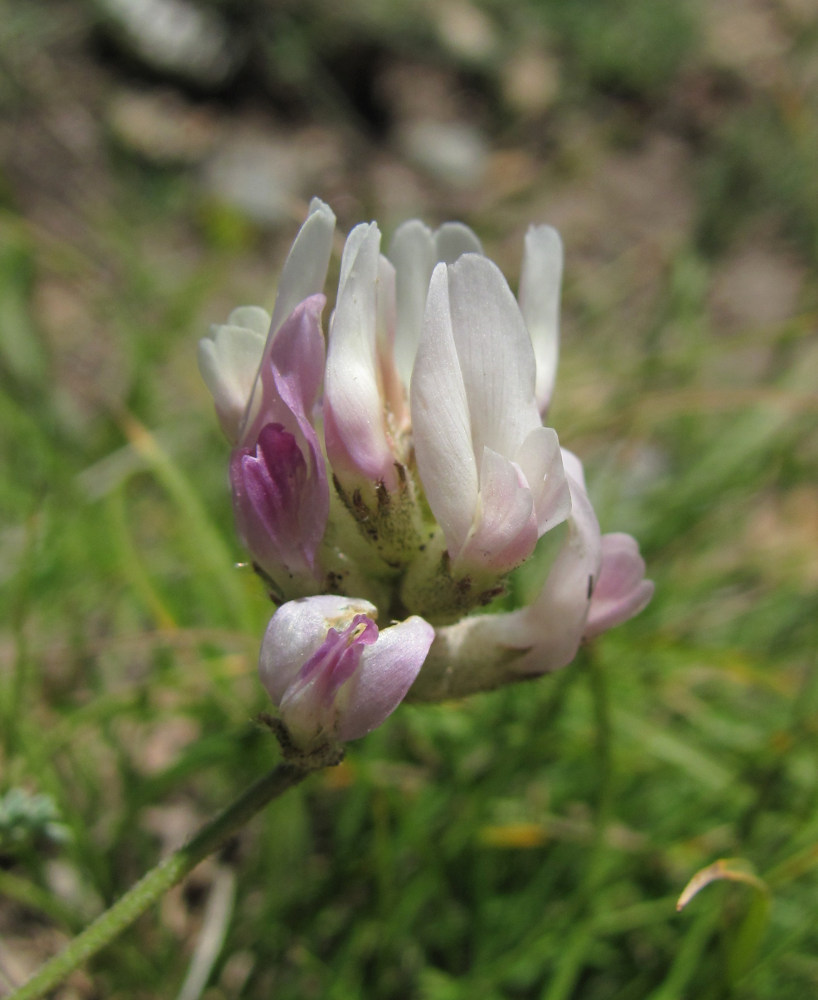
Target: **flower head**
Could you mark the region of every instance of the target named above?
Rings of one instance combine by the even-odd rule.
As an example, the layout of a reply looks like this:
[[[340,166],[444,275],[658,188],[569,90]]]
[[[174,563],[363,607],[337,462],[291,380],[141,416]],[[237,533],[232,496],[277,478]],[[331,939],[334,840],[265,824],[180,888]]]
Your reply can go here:
[[[553,391],[558,351],[559,290],[563,261],[560,236],[548,226],[533,226],[527,232],[518,297],[468,226],[450,222],[434,232],[415,219],[398,227],[385,256],[376,223],[356,225],[346,240],[325,342],[322,324],[324,286],[335,226],[332,210],[316,199],[285,264],[272,316],[253,306],[238,310],[200,346],[200,366],[233,449],[230,471],[238,533],[277,600],[286,602],[272,618],[262,651],[262,677],[297,743],[352,739],[383,721],[410,687],[418,698],[450,697],[555,669],[570,662],[581,643],[642,610],[652,593],[635,540],[624,534],[601,535],[578,458],[561,448],[555,430],[543,424]],[[377,610],[397,623],[379,633],[374,623]]]

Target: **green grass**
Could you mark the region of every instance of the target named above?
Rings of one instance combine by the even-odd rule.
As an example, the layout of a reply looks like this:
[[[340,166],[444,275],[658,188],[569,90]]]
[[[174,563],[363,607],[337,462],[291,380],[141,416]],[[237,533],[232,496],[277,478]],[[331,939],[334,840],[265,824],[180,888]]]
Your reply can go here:
[[[781,226],[808,259],[814,251],[813,182],[797,142],[780,178],[769,145],[791,142],[787,128],[756,112],[736,120],[703,155],[699,229],[668,257],[653,314],[632,319],[626,289],[617,289],[619,335],[577,323],[598,308],[568,270],[567,331],[553,420],[563,441],[583,457],[604,529],[635,533],[658,585],[654,602],[639,618],[604,637],[559,675],[457,704],[402,707],[382,729],[350,747],[346,762],[272,804],[226,851],[74,978],[75,996],[175,998],[185,977],[220,870],[235,876],[235,902],[223,915],[224,938],[205,998],[493,1000],[799,1000],[818,988],[815,894],[818,887],[818,601],[816,597],[814,315],[727,336],[712,328],[705,310],[713,269],[744,222],[779,206]],[[188,830],[218,810],[277,760],[277,746],[253,718],[268,706],[255,676],[255,652],[270,609],[233,536],[226,483],[226,450],[195,368],[195,340],[235,303],[270,299],[258,261],[278,259],[288,236],[230,227],[228,239],[187,179],[123,163],[113,167],[114,197],[95,219],[92,239],[49,235],[9,202],[0,215],[0,603],[0,797],[14,791],[15,819],[0,811],[0,935],[7,953],[30,947],[39,958],[110,902]],[[609,45],[569,19],[562,28],[597,86],[614,76],[624,90],[663,92],[674,64],[627,66],[613,26]],[[117,394],[83,400],[82,372],[59,352],[59,320],[44,318],[41,294],[47,284],[83,305],[83,356],[120,380]],[[770,901],[745,884],[724,881],[708,886],[677,915],[675,901],[695,872],[720,858],[740,858],[767,883]],[[490,204],[479,213],[486,232],[502,232],[510,206]],[[747,373],[733,360],[764,350],[766,363]],[[692,36],[682,34],[671,55],[680,59]],[[815,302],[815,281],[809,280],[803,302]]]

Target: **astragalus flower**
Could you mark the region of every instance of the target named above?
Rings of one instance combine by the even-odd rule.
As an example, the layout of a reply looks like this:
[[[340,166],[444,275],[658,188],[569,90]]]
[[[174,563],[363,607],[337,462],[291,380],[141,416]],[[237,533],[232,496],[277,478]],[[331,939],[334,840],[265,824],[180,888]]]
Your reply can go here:
[[[370,602],[326,595],[287,601],[271,618],[262,644],[259,665],[261,679],[281,715],[293,745],[302,752],[309,752],[324,743],[332,744],[360,738],[381,724],[404,698],[420,670],[434,637],[434,628],[417,615],[379,631],[375,621],[378,611]]]
[[[362,618],[331,631],[314,623],[317,598],[400,622],[379,635],[421,635],[420,624],[435,629],[435,638],[411,695],[429,699],[456,696],[558,668],[573,659],[580,642],[641,611],[652,593],[636,543],[627,535],[601,535],[578,459],[561,449],[555,430],[542,424],[553,390],[557,358],[562,242],[550,226],[532,226],[526,236],[519,299],[466,225],[449,222],[434,233],[415,219],[398,228],[385,257],[376,223],[357,225],[346,238],[325,350],[321,319],[335,220],[330,208],[315,199],[283,269],[272,316],[253,306],[238,310],[200,346],[200,364],[223,427],[233,444],[231,479],[238,532],[278,604],[261,656],[264,681],[302,747],[321,737],[340,741],[362,734],[376,715],[381,722],[403,696],[409,669],[396,646],[382,640],[365,684],[333,684],[373,634]],[[301,619],[316,648],[295,646],[281,659],[274,650],[284,634],[296,637]],[[382,674],[383,698],[371,700]],[[395,675],[386,665],[395,656]]]

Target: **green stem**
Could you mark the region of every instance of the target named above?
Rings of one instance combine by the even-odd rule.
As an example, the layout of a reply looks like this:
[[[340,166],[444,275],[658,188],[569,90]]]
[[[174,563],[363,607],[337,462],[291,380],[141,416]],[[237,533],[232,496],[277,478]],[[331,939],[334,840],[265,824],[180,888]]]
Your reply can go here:
[[[188,874],[199,862],[212,853],[269,802],[304,779],[310,772],[324,766],[324,762],[306,760],[302,763],[282,763],[256,782],[220,814],[199,831],[187,844],[163,860],[67,945],[64,950],[45,963],[29,981],[8,996],[6,1000],[38,1000],[87,959],[97,953],[133,922],[168,890]]]

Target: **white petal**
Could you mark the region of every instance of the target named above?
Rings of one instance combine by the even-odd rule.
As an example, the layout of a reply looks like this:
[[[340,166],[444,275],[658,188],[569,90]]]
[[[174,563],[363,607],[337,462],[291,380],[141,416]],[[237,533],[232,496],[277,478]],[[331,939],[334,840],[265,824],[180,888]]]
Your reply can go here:
[[[266,339],[271,325],[271,315],[262,307],[252,306],[240,306],[230,312],[226,325],[242,327],[255,332]]]
[[[541,423],[534,399],[535,362],[531,342],[516,301],[499,269],[488,258],[468,253],[448,268],[452,328],[471,415],[472,437],[475,454],[481,455],[485,446],[509,458],[513,457],[529,433]]]
[[[409,220],[398,227],[391,240],[388,255],[397,270],[397,331],[395,351],[396,366],[405,385],[409,385],[410,377],[419,340],[430,279],[434,266],[439,262],[452,263],[462,255],[470,252],[482,254],[482,247],[478,238],[470,228],[459,222],[446,222],[434,233],[419,220]]]
[[[203,338],[198,344],[198,364],[203,378],[213,396],[220,422],[228,438],[234,443],[238,440],[241,421],[254,383],[264,349],[265,335],[247,327],[238,325],[213,326],[211,337]],[[242,310],[235,310],[230,319],[246,317],[236,315]],[[257,310],[259,314],[268,315],[262,310]]]
[[[566,537],[540,593],[530,605],[518,611],[492,616],[493,636],[499,645],[528,651],[515,668],[522,673],[538,674],[557,669],[569,663],[575,656],[582,638],[590,601],[589,593],[599,572],[601,557],[601,543],[598,521],[586,492],[577,481],[569,477],[572,506]]]
[[[375,222],[372,223],[360,223],[351,230],[345,241],[340,267],[338,289],[338,299],[342,296],[345,288],[352,274],[360,273],[362,260],[369,260],[366,256],[367,248],[371,256],[373,244],[377,243],[378,251],[380,246],[380,232]]]
[[[344,477],[363,478],[373,483],[383,481],[390,490],[396,488],[395,459],[385,429],[385,410],[379,377],[376,336],[377,318],[377,284],[380,265],[380,233],[375,223],[355,227],[348,237],[342,260],[338,299],[331,323],[325,377],[325,432],[328,455],[334,470],[343,481]]]
[[[519,290],[519,304],[534,347],[536,359],[536,397],[541,414],[547,410],[553,392],[559,351],[559,326],[560,292],[563,264],[563,245],[558,233],[552,226],[530,226],[526,235]]]
[[[335,215],[327,205],[318,199],[312,199],[308,216],[298,232],[281,272],[272,319],[272,331],[273,335],[299,303],[311,295],[323,291],[333,240],[335,225]]]
[[[389,246],[388,257],[396,268],[396,296],[397,318],[395,349],[395,363],[404,384],[408,386],[420,335],[430,278],[436,261],[435,241],[432,232],[417,219],[404,222],[395,232]]]
[[[472,253],[483,254],[483,247],[478,237],[468,226],[459,222],[447,222],[440,226],[434,235],[436,254],[436,262],[454,263],[461,256],[466,253]]]
[[[578,483],[582,490],[587,493],[587,489],[583,465],[578,456],[566,448],[561,448],[561,455],[565,474]]]
[[[377,294],[377,356],[384,401],[392,416],[394,427],[403,431],[408,431],[410,423],[407,398],[404,386],[395,362],[396,302],[396,274],[394,265],[382,254],[379,259]]]
[[[531,489],[539,536],[564,521],[570,512],[571,506],[570,492],[563,465],[562,456],[556,432],[551,428],[537,427],[529,434],[515,457]]]
[[[439,263],[432,275],[421,340],[418,350],[410,390],[410,402],[417,466],[432,512],[443,530],[450,554],[456,554],[462,549],[471,527],[478,497],[478,469],[472,445],[468,403],[454,341],[449,304],[447,266]]]

